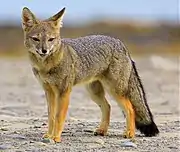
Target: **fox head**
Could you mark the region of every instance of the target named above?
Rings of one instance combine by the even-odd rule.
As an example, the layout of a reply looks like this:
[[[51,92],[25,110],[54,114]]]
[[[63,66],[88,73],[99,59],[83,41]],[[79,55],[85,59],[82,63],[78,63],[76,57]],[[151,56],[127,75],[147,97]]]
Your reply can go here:
[[[24,33],[24,42],[25,46],[28,50],[30,52],[40,57],[41,58],[43,58],[47,56],[56,51],[58,47],[60,44],[60,27],[62,27],[62,21],[65,10],[65,8],[64,8],[59,12],[53,16],[48,19],[44,20],[40,20],[36,18],[34,14],[26,7],[24,7],[22,11],[22,26]]]

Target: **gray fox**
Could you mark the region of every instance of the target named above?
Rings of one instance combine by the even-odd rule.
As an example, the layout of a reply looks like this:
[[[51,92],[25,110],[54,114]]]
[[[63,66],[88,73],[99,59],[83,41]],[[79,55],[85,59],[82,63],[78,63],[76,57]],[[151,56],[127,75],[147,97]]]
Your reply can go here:
[[[133,139],[135,136],[135,127],[146,136],[154,136],[158,134],[159,130],[154,122],[153,117],[146,100],[146,96],[134,62],[131,58],[127,49],[120,40],[108,36],[98,35],[94,35],[72,39],[61,39],[60,34],[60,29],[62,26],[62,21],[65,10],[65,7],[55,15],[43,21],[36,18],[34,14],[26,7],[24,7],[22,13],[22,25],[24,33],[24,43],[26,48],[27,48],[32,67],[33,73],[40,83],[45,92],[48,108],[48,132],[42,137],[52,139],[56,142],[61,142],[61,134],[63,129],[69,102],[69,97],[73,86],[84,83],[93,101],[99,106],[102,113],[102,118],[99,127],[95,130],[94,135],[106,135],[110,121],[110,106],[105,96],[105,90],[116,99],[115,100],[125,113],[126,119],[126,129],[123,134],[123,137]]]

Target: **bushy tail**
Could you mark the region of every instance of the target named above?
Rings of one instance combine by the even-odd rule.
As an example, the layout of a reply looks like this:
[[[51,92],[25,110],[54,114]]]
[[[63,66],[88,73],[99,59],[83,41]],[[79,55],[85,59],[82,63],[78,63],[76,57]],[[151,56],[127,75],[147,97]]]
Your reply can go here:
[[[147,137],[149,137],[156,136],[159,132],[159,131],[156,125],[152,119],[152,122],[149,124],[144,124],[138,123],[136,120],[136,128]]]
[[[133,62],[132,60],[132,70],[131,75],[129,80],[128,95],[129,98],[132,104],[135,111],[135,118],[136,128],[142,133],[146,136],[154,136],[158,134],[159,132],[159,131],[155,123],[154,122],[152,114],[147,103],[146,96],[142,83],[137,71],[134,60]]]

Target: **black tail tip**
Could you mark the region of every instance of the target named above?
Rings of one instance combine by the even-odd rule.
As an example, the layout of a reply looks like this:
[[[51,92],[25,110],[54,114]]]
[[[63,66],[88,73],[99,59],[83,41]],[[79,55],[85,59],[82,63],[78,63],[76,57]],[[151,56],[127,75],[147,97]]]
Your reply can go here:
[[[137,122],[136,127],[139,131],[140,129],[140,132],[144,134],[146,137],[150,137],[155,136],[160,133],[159,132],[159,131],[155,123],[154,122],[153,120],[150,124],[138,124]]]

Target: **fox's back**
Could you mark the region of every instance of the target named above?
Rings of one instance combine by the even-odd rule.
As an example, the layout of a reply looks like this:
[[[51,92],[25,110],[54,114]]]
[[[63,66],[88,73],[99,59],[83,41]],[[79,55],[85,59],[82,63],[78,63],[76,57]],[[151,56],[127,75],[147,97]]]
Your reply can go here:
[[[102,55],[103,56],[109,55],[113,53],[114,51],[118,51],[122,52],[123,48],[123,46],[122,42],[118,39],[113,38],[113,37],[101,35],[91,35],[89,36],[81,37],[73,39],[67,38],[62,39],[62,42],[69,45],[76,51],[78,55],[82,57],[87,56],[91,56],[92,54],[94,59],[94,55],[96,56],[97,54],[98,58]]]
[[[71,46],[76,53],[78,57],[78,63],[76,68],[78,73],[77,76],[76,81],[81,81],[82,78],[87,77],[85,78],[93,77],[97,76],[105,71],[108,67],[114,55],[119,54],[124,54],[125,52],[124,47],[121,41],[118,39],[113,38],[108,36],[98,35],[92,35],[90,36],[82,37],[74,39],[61,39],[63,44]]]

